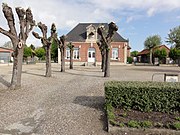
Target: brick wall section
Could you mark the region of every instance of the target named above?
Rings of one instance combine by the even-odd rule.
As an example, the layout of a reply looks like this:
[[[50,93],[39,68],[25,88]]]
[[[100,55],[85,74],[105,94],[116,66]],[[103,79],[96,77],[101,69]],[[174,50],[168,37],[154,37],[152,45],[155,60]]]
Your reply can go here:
[[[96,62],[101,62],[101,54],[97,44],[95,43],[94,42],[92,46],[91,45],[91,43],[78,42],[74,42],[71,44],[73,44],[75,48],[79,48],[80,58],[79,60],[74,60],[74,62],[87,62],[88,60],[88,49],[92,47],[92,48],[94,48],[96,53]],[[124,61],[124,42],[112,42],[111,45],[110,55],[112,58],[112,48],[118,48],[118,58],[120,59],[116,60],[110,60],[114,62],[119,62],[123,63]],[[70,60],[65,60],[68,61]]]

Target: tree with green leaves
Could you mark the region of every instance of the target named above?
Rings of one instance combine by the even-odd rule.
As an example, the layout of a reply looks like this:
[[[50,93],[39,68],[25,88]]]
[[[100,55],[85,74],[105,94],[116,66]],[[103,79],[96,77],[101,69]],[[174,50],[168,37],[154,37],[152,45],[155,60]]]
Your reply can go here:
[[[154,56],[154,57],[158,58],[160,63],[164,63],[163,62],[166,58],[167,57],[167,53],[165,49],[163,48],[164,49],[159,50],[161,49],[156,49],[153,54]]]
[[[70,50],[70,69],[73,69],[73,56],[74,46],[71,41],[68,45],[67,43],[67,46]]]
[[[135,50],[136,51],[132,51],[131,53],[131,57],[137,57],[137,56],[139,52]]]
[[[17,89],[21,87],[21,83],[22,65],[24,51],[24,47],[26,43],[26,41],[35,24],[35,22],[33,19],[33,15],[30,8],[26,9],[19,7],[15,8],[19,21],[19,26],[20,24],[19,31],[16,28],[14,16],[12,8],[8,6],[8,4],[3,3],[2,5],[2,9],[5,19],[6,17],[8,28],[8,30],[6,30],[1,27],[0,28],[0,33],[1,33],[6,36],[9,37],[13,45],[13,51],[14,49],[13,56],[13,69],[11,82],[10,89]]]
[[[175,48],[180,49],[180,26],[179,26],[177,27],[176,27],[172,29],[170,29],[170,33],[168,35],[167,41],[165,41],[173,45]]]
[[[173,48],[170,52],[172,53],[170,54],[173,59],[176,60],[174,59],[175,57],[177,61],[178,59],[178,64],[180,67],[180,58],[179,54],[180,48],[180,26],[178,26],[170,30],[170,34],[169,32],[168,37],[166,42],[168,42],[170,44],[172,44],[174,49]]]
[[[179,62],[180,63],[179,59],[180,57],[180,49],[172,48],[171,50],[170,48],[169,56],[172,60],[173,58],[173,62],[174,61],[178,60],[178,65],[180,66]]]
[[[36,56],[40,59],[38,60],[42,60],[45,59],[45,55],[46,53],[44,48],[42,47],[38,48],[35,50]]]
[[[32,51],[31,47],[25,46],[24,49],[24,53],[23,57],[27,60],[27,57],[31,57],[32,55]]]
[[[161,37],[158,35],[154,35],[152,36],[147,37],[144,43],[145,48],[148,49],[149,49],[150,53],[150,60],[149,61],[151,65],[153,63],[152,60],[153,48],[160,45],[161,43]]]

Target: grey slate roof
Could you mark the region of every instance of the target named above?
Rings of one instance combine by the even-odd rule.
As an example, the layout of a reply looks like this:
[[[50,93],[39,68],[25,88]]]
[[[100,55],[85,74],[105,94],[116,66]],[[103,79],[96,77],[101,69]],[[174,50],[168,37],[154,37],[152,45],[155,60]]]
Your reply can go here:
[[[106,23],[80,23],[70,31],[66,36],[67,36],[67,40],[68,42],[72,41],[73,42],[85,42],[87,34],[86,36],[86,27],[92,24],[94,26],[97,28],[99,25],[103,25],[107,28],[108,28],[108,24]],[[128,42],[128,40],[124,39],[120,34],[116,32],[113,38],[113,42]]]

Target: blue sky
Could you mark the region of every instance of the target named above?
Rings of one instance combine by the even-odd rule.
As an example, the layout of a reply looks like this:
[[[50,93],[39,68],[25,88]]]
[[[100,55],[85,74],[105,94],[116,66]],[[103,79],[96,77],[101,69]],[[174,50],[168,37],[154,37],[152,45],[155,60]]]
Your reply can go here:
[[[118,32],[125,38],[129,38],[132,50],[130,51],[136,50],[140,51],[144,48],[143,44],[146,38],[155,34],[159,34],[162,38],[163,44],[166,44],[165,40],[170,29],[180,25],[180,1],[178,0],[125,0],[64,0],[44,0],[40,3],[39,1],[35,0],[0,0],[0,3],[4,2],[13,8],[20,6],[26,8],[30,7],[33,13],[36,23],[40,21],[46,24],[50,28],[51,24],[55,23],[58,29],[59,37],[63,34],[67,34],[71,29],[81,22],[97,22],[101,23],[103,22],[108,23],[112,21],[116,23],[119,28]],[[30,34],[28,41],[27,39],[27,44],[34,44],[36,47],[41,45],[40,41],[36,39]],[[0,26],[5,29],[8,29],[2,12],[0,12]],[[0,34],[0,44],[2,44],[10,39]],[[16,24],[18,24],[17,16],[15,14],[16,20]],[[36,27],[33,31],[39,31]],[[3,9],[0,6],[0,11]]]

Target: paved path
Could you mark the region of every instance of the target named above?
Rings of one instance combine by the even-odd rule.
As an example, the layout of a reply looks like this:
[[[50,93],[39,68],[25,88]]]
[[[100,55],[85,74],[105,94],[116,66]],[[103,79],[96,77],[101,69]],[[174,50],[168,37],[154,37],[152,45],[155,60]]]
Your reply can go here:
[[[128,80],[151,81],[153,73],[179,73],[179,67],[145,67],[123,66],[113,66],[112,69],[110,78],[102,78],[103,74],[99,68],[100,67],[76,67],[72,70],[66,70],[66,73],[59,72],[60,65],[53,64],[53,74],[51,78],[46,78],[43,76],[45,72],[45,65],[41,64],[37,64],[35,65],[23,65],[22,84],[22,89],[13,91],[3,90],[7,88],[3,84],[7,85],[11,77],[11,66],[6,66],[0,67],[0,135],[109,135],[106,131],[107,124],[104,109],[104,92],[103,85],[105,81],[112,80]],[[163,81],[163,76],[156,76],[153,80],[159,81]]]

